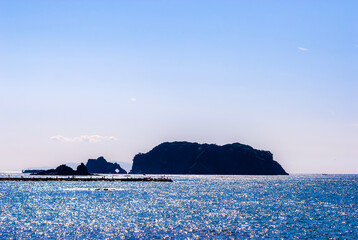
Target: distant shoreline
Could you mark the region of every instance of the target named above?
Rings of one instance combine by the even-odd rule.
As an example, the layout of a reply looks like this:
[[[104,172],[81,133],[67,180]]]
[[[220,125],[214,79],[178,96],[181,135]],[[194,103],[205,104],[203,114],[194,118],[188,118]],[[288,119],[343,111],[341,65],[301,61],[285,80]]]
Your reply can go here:
[[[79,177],[69,176],[65,177],[61,176],[53,176],[49,177],[4,177],[0,178],[0,181],[80,181],[93,182],[97,181],[106,182],[155,182],[173,182],[173,180],[169,178],[165,177],[154,178],[152,177],[132,178],[133,177],[123,178],[118,178],[98,177]]]

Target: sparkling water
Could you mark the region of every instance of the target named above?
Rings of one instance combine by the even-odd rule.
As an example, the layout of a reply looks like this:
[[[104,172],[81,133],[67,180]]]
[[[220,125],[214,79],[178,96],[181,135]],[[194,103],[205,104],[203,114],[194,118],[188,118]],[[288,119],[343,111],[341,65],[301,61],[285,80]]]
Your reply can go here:
[[[170,176],[175,182],[60,182],[56,181],[42,182],[16,182],[0,181],[0,239],[215,239],[283,238],[288,239],[358,239],[358,210],[357,205],[358,175],[301,175],[279,176],[202,176],[184,175],[182,176]]]

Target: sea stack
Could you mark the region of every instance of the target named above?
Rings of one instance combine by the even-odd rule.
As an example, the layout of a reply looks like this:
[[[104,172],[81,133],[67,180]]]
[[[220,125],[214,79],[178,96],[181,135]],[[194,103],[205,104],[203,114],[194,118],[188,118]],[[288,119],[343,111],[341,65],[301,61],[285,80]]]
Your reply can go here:
[[[95,173],[112,174],[126,174],[127,172],[117,163],[115,163],[107,162],[105,158],[101,156],[102,157],[100,157],[96,159],[88,159],[86,166],[90,174],[91,173]]]
[[[186,142],[166,142],[157,146],[147,153],[141,153],[136,155],[133,160],[133,165],[130,173],[135,174],[202,174],[225,175],[288,175],[278,162],[274,161],[272,153],[268,151],[257,150],[247,145],[236,143],[220,146],[213,144],[202,144]]]

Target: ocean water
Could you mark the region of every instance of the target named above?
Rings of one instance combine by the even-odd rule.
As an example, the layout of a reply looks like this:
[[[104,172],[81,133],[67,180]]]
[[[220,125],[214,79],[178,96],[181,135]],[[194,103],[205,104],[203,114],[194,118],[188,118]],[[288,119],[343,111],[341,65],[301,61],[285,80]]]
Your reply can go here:
[[[174,183],[156,182],[11,182],[0,181],[0,239],[246,239],[255,238],[284,239],[358,239],[358,209],[357,205],[358,189],[358,175],[291,175],[289,176],[171,176]]]

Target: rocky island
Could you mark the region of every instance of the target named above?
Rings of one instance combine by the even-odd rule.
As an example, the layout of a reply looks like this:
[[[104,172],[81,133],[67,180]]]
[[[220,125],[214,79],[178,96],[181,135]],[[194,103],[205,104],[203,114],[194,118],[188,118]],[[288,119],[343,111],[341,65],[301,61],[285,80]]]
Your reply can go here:
[[[203,144],[187,142],[166,142],[157,146],[147,153],[141,153],[136,155],[133,160],[133,165],[130,173],[135,174],[202,174],[225,175],[288,175],[278,162],[274,161],[272,153],[268,151],[259,150],[255,149],[250,146],[238,143],[229,144],[221,146],[213,144]]]
[[[42,170],[36,169],[32,169],[23,170],[22,173],[28,173],[32,175],[89,175],[98,173],[101,174],[124,174],[128,173],[117,163],[108,162],[102,156],[96,159],[88,159],[86,166],[82,162],[77,168],[77,170],[73,170],[72,168],[64,164],[60,165],[56,169]]]
[[[82,162],[77,168],[78,169],[74,170],[70,167],[64,164],[59,166],[55,169],[51,169],[42,171],[36,173],[32,173],[32,175],[54,175],[71,176],[80,175],[82,176],[91,175],[88,171],[86,167]]]
[[[107,162],[105,158],[101,156],[102,157],[100,157],[96,159],[88,159],[86,166],[88,170],[88,172],[93,173],[115,174],[126,174],[127,172],[117,163],[115,163]]]

